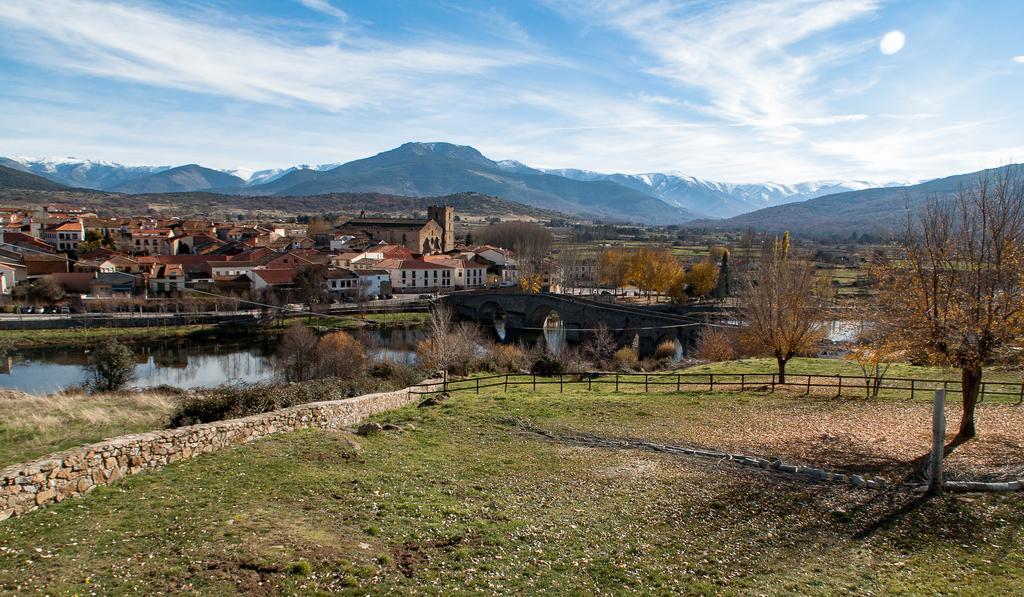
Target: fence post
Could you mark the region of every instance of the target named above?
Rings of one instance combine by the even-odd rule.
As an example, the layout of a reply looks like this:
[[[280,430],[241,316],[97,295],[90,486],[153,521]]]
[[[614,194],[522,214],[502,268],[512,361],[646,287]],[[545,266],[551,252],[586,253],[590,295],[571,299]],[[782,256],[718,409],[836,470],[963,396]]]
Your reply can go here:
[[[563,393],[563,374],[559,372],[559,383],[560,393]]]
[[[774,393],[775,389],[776,381],[776,374],[772,373],[771,376],[771,393]]]
[[[929,483],[928,492],[933,493],[940,493],[943,488],[943,473],[942,468],[943,464],[946,420],[944,412],[945,390],[935,390],[933,406],[932,429],[932,443],[929,468]]]
[[[709,373],[709,391],[713,391],[714,389],[714,376],[712,372],[710,375]]]
[[[806,395],[809,395],[811,390],[811,375],[808,374],[806,377],[807,377],[806,382]]]
[[[504,390],[506,394],[508,391],[509,378],[509,374],[507,372],[505,377]]]
[[[841,374],[838,377],[838,390],[837,397],[841,397],[842,393],[843,382],[843,378]]]
[[[446,368],[443,372],[443,390],[444,392],[448,392],[448,372]]]
[[[478,376],[475,381],[476,381],[475,386],[475,393],[478,394],[480,393],[480,379]]]
[[[677,374],[677,393],[681,391],[681,374]],[[1024,384],[1022,384],[1022,395],[1024,395]]]
[[[916,383],[914,379],[911,379],[911,395],[910,397],[911,401],[914,399],[915,395],[915,387]]]
[[[740,376],[741,380],[741,392],[745,391],[745,374],[741,372]]]
[[[646,373],[645,375],[645,393],[649,393],[649,387],[648,380],[649,382],[649,377]]]
[[[587,375],[588,385],[588,391],[592,391],[592,381],[594,376],[593,373],[591,373]]]
[[[615,373],[615,392],[617,393],[619,390],[619,373]]]
[[[532,380],[533,390],[535,393],[536,389],[536,374],[534,373],[532,373]]]

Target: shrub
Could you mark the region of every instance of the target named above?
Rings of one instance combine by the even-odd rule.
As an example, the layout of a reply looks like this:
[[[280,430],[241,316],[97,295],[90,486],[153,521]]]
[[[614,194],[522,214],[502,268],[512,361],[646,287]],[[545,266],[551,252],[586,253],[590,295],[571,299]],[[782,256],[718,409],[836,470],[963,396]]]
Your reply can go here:
[[[88,380],[87,385],[94,392],[112,391],[122,388],[133,379],[135,371],[135,362],[134,355],[128,347],[114,340],[101,345],[91,353],[87,367]]]
[[[716,362],[732,360],[737,357],[737,353],[733,339],[726,331],[720,328],[710,327],[701,332],[696,348],[697,357],[702,360],[712,362]]]
[[[677,354],[677,343],[669,339],[658,344],[655,350],[654,357],[657,360],[676,360]]]
[[[350,335],[342,331],[329,333],[317,342],[315,378],[333,377],[348,378],[362,376],[365,371],[366,356],[362,345]]]
[[[515,373],[526,370],[530,365],[530,361],[528,353],[522,346],[515,344],[494,344],[490,350],[490,357],[494,370],[498,372]]]
[[[391,377],[395,372],[396,368],[396,364],[389,360],[383,360],[372,365],[368,368],[367,373],[370,377],[378,379],[386,379]]]
[[[552,354],[542,354],[531,364],[530,371],[532,374],[544,376],[551,376],[560,374],[564,372],[564,363]]]
[[[635,369],[638,365],[639,361],[639,357],[637,349],[631,346],[626,346],[617,350],[612,357],[612,361],[615,368],[620,371],[629,371]]]

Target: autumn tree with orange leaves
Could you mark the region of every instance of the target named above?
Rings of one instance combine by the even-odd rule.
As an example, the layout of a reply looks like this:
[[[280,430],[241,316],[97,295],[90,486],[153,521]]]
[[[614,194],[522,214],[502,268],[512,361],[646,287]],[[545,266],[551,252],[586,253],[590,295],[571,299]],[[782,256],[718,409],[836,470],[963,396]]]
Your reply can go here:
[[[958,436],[964,439],[976,436],[975,413],[984,367],[1004,362],[1020,363],[1019,347],[1024,339],[1024,183],[1021,170],[1010,167],[981,174],[973,185],[960,188],[953,198],[929,198],[918,217],[908,217],[901,257],[876,264],[872,276],[878,281],[873,318],[893,348],[912,359],[960,369],[962,388],[962,413]]]

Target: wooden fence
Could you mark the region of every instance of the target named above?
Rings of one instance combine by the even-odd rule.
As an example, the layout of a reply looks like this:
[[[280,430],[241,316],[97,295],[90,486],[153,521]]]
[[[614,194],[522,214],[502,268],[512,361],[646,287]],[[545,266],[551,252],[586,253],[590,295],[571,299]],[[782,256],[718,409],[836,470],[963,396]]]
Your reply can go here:
[[[643,393],[654,391],[775,391],[780,388],[812,395],[839,397],[930,399],[936,389],[943,389],[950,395],[962,393],[960,381],[936,379],[882,378],[875,389],[876,380],[865,376],[788,374],[785,384],[779,383],[777,373],[645,373],[575,372],[551,376],[528,374],[501,374],[476,377],[450,379],[443,383],[443,392],[476,392],[490,388],[530,387],[534,390],[544,386],[558,386],[560,394],[568,387],[584,387],[588,390]],[[979,401],[990,399],[1005,403],[1024,404],[1024,382],[983,381],[980,388]],[[428,390],[414,385],[410,391],[415,394],[434,394],[438,389]]]

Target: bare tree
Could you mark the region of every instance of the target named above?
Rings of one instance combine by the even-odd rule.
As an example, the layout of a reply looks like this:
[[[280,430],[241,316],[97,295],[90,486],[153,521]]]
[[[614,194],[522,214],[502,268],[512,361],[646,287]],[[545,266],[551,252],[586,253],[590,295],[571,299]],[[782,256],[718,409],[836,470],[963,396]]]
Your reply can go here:
[[[535,223],[516,221],[495,224],[480,230],[478,236],[484,243],[512,250],[516,256],[517,268],[521,280],[531,280],[540,276],[544,270],[544,260],[550,250],[553,240],[551,231]]]
[[[811,353],[825,336],[827,308],[826,302],[818,295],[819,285],[813,263],[790,255],[789,233],[764,244],[756,273],[743,290],[737,316],[741,323],[739,336],[745,347],[757,354],[766,354],[774,357],[778,363],[779,383],[786,383],[785,368],[791,357]]]
[[[294,322],[285,332],[282,336],[279,346],[276,364],[285,381],[298,382],[314,379],[317,373],[317,356],[318,340],[316,335],[306,326],[299,322]]]
[[[874,273],[878,282],[875,318],[895,348],[916,359],[960,369],[964,405],[958,434],[962,439],[976,436],[975,411],[984,367],[1006,360],[1021,360],[1016,350],[1024,336],[1024,185],[1020,171],[1009,167],[981,175],[971,187],[961,187],[952,199],[929,198],[917,219],[909,216],[903,244],[905,256],[876,265]]]
[[[452,310],[443,302],[432,307],[430,320],[428,324],[428,336],[417,345],[417,355],[424,366],[437,371],[443,371],[448,373],[463,374],[467,372],[478,357],[477,353],[482,341],[479,331],[473,324],[454,322]]]

